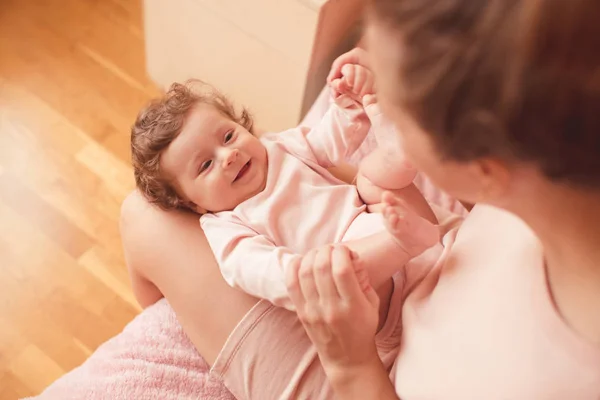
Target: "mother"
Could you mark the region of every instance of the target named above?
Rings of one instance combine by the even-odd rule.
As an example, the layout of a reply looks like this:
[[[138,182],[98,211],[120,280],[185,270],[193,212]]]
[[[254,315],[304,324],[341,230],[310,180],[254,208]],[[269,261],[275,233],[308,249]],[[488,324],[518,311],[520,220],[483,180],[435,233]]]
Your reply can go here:
[[[445,234],[443,253],[436,264],[402,271],[402,310],[390,309],[388,313],[402,313],[402,342],[390,376],[379,359],[374,345],[378,302],[370,290],[360,291],[351,261],[344,249],[336,249],[328,263],[304,266],[289,277],[289,287],[306,330],[319,353],[320,365],[313,359],[294,359],[293,347],[303,337],[289,312],[270,312],[262,303],[225,285],[195,218],[184,214],[160,212],[146,205],[138,195],[128,199],[123,208],[123,235],[129,266],[146,278],[134,282],[140,301],[149,305],[164,294],[172,304],[192,341],[239,398],[317,398],[332,389],[340,398],[379,399],[509,399],[598,399],[600,395],[600,1],[596,0],[370,0],[367,31],[368,59],[355,51],[338,62],[368,63],[377,78],[379,104],[399,129],[406,156],[438,186],[458,198],[477,204],[460,228]],[[314,369],[299,368],[309,362]],[[306,376],[298,376],[298,371],[310,371]],[[330,386],[321,378],[325,372]]]

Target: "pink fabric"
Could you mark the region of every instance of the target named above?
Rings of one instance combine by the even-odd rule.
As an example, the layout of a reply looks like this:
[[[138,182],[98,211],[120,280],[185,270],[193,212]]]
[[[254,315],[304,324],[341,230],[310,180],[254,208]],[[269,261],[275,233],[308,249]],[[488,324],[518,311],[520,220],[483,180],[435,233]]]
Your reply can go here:
[[[121,400],[176,400],[200,399],[221,400],[230,400],[234,399],[221,382],[208,374],[208,366],[185,335],[170,305],[163,299],[145,310],[126,326],[123,332],[99,347],[85,363],[56,381],[40,395],[29,400],[98,400],[102,399]]]

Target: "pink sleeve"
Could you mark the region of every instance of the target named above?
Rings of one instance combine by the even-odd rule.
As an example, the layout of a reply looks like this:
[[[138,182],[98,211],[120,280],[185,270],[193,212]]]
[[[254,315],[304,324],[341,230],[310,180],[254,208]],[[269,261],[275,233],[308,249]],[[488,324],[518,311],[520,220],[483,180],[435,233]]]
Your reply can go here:
[[[277,246],[271,241],[240,222],[208,214],[201,217],[200,222],[207,239],[221,270],[223,277],[230,286],[239,288],[247,293],[259,298],[265,299],[278,306],[294,311],[293,306],[288,296],[285,281],[285,273],[287,268],[293,260],[299,256],[285,247]]]
[[[301,155],[306,155],[306,147],[309,147],[311,155],[321,167],[328,168],[349,160],[366,138],[371,126],[370,122],[361,104],[357,103],[348,96],[342,95],[335,100],[321,119],[314,127],[301,127],[285,133],[279,136],[280,140],[284,142],[287,148],[292,152]]]

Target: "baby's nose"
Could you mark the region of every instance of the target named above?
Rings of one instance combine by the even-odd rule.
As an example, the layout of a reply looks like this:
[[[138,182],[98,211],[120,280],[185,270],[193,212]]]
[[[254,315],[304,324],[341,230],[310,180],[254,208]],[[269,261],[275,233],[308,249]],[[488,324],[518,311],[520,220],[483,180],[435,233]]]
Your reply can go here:
[[[225,152],[223,160],[224,165],[222,166],[227,167],[234,163],[237,159],[239,152],[237,149],[226,149]]]

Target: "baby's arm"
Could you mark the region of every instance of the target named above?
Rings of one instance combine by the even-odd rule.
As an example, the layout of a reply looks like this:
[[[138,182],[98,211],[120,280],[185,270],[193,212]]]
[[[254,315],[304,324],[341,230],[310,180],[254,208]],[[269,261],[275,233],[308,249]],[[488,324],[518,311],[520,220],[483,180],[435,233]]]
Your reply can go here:
[[[353,153],[358,149],[365,139],[371,128],[371,123],[363,106],[363,97],[373,92],[373,76],[366,68],[356,65],[347,65],[343,67],[342,76],[329,83],[332,93],[333,101],[328,110],[316,126],[311,129],[303,127],[296,131],[302,133],[303,140],[299,141],[293,139],[293,135],[285,134],[281,135],[281,139],[291,145],[296,144],[301,147],[309,149],[316,162],[323,167],[328,168],[336,166],[348,160]],[[295,149],[299,154],[303,152],[299,149]]]
[[[321,167],[328,168],[339,165],[348,160],[362,144],[370,130],[371,123],[361,104],[347,95],[339,95],[334,100],[327,111],[318,123],[313,128],[301,127],[290,132],[280,135],[278,139],[287,143],[289,147],[297,145],[297,149],[291,148],[294,153],[305,154],[307,150],[311,156]],[[296,135],[290,133],[296,131]]]
[[[248,227],[235,221],[208,214],[201,217],[200,222],[207,239],[217,261],[224,279],[230,286],[239,288],[250,295],[267,300],[276,305],[293,311],[293,306],[287,294],[285,283],[285,274],[286,268],[295,258],[300,257],[290,250],[282,246],[276,246],[272,241]]]
[[[379,146],[361,161],[356,179],[357,189],[359,194],[371,212],[379,212],[383,209],[382,196],[385,191],[390,191],[410,205],[418,214],[426,218],[433,223],[437,222],[434,214],[422,195],[413,183],[417,173],[416,169],[404,161],[402,154],[396,150],[401,147],[397,141],[398,137],[392,125],[383,118],[376,101],[374,80],[371,71],[363,66],[355,64],[346,64],[340,69],[341,77],[330,80],[330,85],[335,97],[346,95],[362,105],[369,119]]]
[[[230,286],[239,288],[251,295],[268,300],[275,305],[294,311],[294,307],[289,297],[285,282],[285,274],[295,260],[302,257],[285,247],[276,245],[271,240],[240,223],[210,215],[206,215],[201,218],[201,225],[225,279]],[[344,243],[358,255],[358,262],[364,263],[366,269],[369,273],[372,285],[377,288],[393,275],[398,269],[411,259],[435,244],[439,239],[438,228],[410,210],[395,209],[394,226],[387,226],[388,230],[363,238]]]

